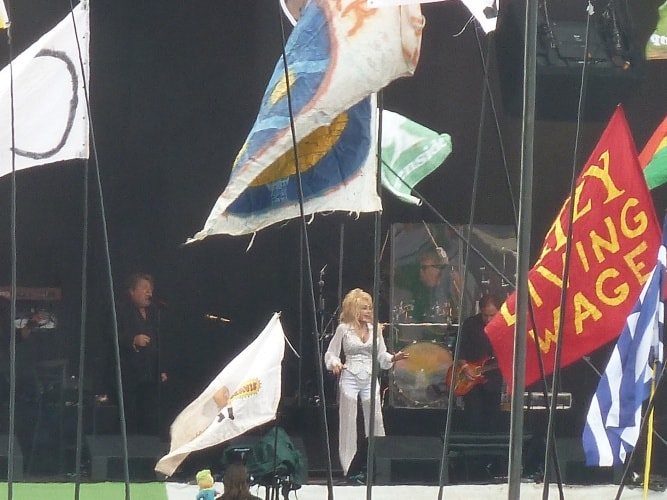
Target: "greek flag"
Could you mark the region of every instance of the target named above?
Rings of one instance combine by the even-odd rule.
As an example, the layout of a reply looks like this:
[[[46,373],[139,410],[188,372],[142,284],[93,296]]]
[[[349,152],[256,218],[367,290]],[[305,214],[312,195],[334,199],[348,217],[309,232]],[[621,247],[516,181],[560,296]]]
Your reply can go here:
[[[600,466],[622,465],[637,442],[640,428],[642,404],[650,395],[651,379],[659,372],[663,361],[664,285],[666,254],[665,232],[667,225],[666,217],[657,264],[643,288],[638,301],[628,318],[589,408],[583,435],[583,444],[587,465]],[[655,375],[653,371],[654,361],[658,361]]]

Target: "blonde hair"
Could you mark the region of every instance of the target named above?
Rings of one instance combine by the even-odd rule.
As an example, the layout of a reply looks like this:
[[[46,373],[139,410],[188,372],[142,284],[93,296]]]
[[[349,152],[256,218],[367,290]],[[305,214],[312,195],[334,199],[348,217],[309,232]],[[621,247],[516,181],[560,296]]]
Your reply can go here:
[[[354,325],[356,328],[360,328],[361,324],[359,320],[362,305],[367,302],[372,308],[372,298],[370,294],[359,288],[355,288],[347,293],[343,300],[340,315],[340,322]]]
[[[214,479],[209,469],[205,469],[200,471],[196,475],[196,480],[198,484],[201,489],[208,489],[214,487]]]

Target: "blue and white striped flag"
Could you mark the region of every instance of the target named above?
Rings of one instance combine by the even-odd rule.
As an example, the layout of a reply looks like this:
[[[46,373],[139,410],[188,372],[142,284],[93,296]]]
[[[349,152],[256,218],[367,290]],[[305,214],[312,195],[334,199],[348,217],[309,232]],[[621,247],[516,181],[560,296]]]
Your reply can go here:
[[[666,217],[656,266],[644,286],[637,302],[628,318],[593,398],[588,413],[583,435],[583,444],[587,465],[598,466],[622,465],[637,442],[640,428],[642,404],[650,396],[651,382],[654,375],[652,362],[657,361],[656,375],[660,370],[663,359],[663,334],[664,312],[663,296],[666,255],[665,231],[667,227]]]

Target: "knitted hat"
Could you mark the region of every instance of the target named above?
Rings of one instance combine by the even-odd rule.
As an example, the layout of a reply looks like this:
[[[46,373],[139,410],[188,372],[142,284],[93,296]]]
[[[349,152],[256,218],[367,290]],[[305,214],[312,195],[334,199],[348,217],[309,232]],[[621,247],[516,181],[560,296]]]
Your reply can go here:
[[[196,474],[196,481],[198,482],[205,478],[210,477],[212,477],[210,469],[203,469]]]

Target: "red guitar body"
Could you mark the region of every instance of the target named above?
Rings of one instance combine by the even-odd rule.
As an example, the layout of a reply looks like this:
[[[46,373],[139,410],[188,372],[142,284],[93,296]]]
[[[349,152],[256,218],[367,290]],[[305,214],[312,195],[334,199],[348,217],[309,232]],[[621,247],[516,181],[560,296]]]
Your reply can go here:
[[[454,383],[454,394],[457,396],[462,396],[468,393],[471,389],[477,385],[486,383],[488,379],[483,375],[485,372],[498,368],[495,362],[491,363],[487,363],[491,358],[487,357],[478,362],[473,362],[459,361],[456,371]],[[447,387],[452,387],[453,366],[451,366],[448,371],[446,378]],[[466,364],[474,375],[473,379],[469,379],[462,367]]]

